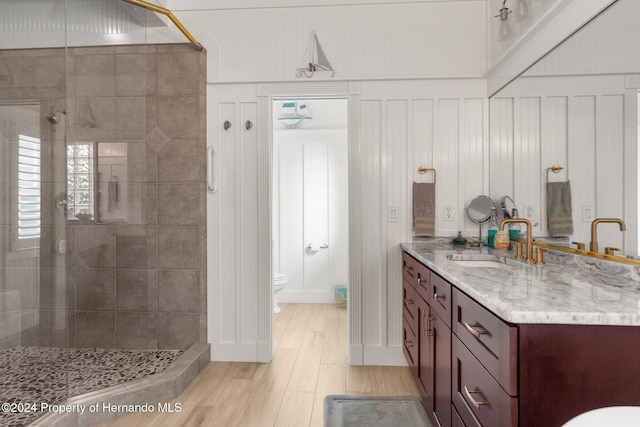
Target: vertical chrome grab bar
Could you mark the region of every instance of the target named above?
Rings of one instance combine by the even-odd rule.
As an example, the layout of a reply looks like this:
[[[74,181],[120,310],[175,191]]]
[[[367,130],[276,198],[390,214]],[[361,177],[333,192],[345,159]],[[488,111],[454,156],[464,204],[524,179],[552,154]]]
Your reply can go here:
[[[207,189],[210,194],[213,194],[217,192],[217,188],[214,182],[215,178],[214,173],[215,175],[214,166],[214,156],[216,153],[216,149],[212,146],[207,147],[207,166],[206,170],[207,178],[206,176],[207,182]]]

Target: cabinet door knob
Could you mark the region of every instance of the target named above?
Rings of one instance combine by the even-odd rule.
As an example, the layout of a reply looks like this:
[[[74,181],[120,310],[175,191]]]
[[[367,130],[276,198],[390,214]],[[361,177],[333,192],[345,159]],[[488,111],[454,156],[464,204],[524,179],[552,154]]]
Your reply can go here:
[[[464,391],[466,396],[470,401],[476,409],[480,409],[480,406],[486,405],[490,405],[489,404],[488,402],[478,401],[473,398],[472,394],[479,394],[482,392],[475,390],[473,391],[468,389],[467,386],[464,386]]]
[[[469,332],[473,335],[478,339],[480,339],[481,335],[486,334],[491,334],[483,328],[480,324],[470,324],[466,322],[462,322],[462,323],[467,330]]]

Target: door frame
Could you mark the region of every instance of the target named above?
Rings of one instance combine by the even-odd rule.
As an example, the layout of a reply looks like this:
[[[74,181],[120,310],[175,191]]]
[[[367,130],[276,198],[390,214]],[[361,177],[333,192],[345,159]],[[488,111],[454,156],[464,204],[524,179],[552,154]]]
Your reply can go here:
[[[273,359],[273,306],[272,279],[273,275],[272,194],[273,184],[272,179],[273,133],[272,125],[273,101],[282,98],[326,98],[347,99],[348,107],[348,141],[349,221],[349,276],[347,312],[347,354],[350,365],[363,365],[362,324],[362,292],[361,273],[362,263],[360,215],[362,203],[360,180],[359,100],[360,82],[306,81],[290,83],[265,83],[257,85],[258,109],[258,135],[260,143],[258,157],[258,175],[260,182],[258,190],[259,229],[258,243],[259,262],[258,270],[261,283],[258,284],[258,348],[257,361],[268,362]]]

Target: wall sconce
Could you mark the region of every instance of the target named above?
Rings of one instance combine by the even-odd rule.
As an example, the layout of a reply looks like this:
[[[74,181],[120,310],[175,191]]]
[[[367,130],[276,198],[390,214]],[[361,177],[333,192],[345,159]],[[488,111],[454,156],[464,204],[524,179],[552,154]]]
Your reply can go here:
[[[528,0],[517,0],[516,11],[515,13],[516,17],[516,21],[519,22],[525,20],[528,16],[529,15]]]
[[[503,40],[509,38],[512,33],[511,27],[508,20],[509,15],[511,11],[506,5],[507,0],[503,0],[502,6],[499,11],[499,15],[494,16],[500,18],[500,22],[498,38],[499,40]]]
[[[499,17],[501,21],[500,24],[498,37],[500,41],[508,38],[512,35],[512,30],[508,19],[509,15],[512,11],[505,5],[507,0],[503,0],[501,9],[499,10],[499,14],[494,17]],[[529,14],[528,0],[516,0],[517,2],[516,8],[515,10],[516,22],[520,22],[525,20]]]

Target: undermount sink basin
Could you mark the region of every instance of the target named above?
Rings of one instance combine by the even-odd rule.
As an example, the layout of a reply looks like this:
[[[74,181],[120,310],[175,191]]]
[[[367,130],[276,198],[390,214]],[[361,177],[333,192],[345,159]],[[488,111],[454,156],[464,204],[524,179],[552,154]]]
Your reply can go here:
[[[507,258],[499,256],[492,255],[470,254],[450,254],[447,258],[454,263],[461,266],[466,267],[502,268],[509,267],[511,266],[507,262]]]

